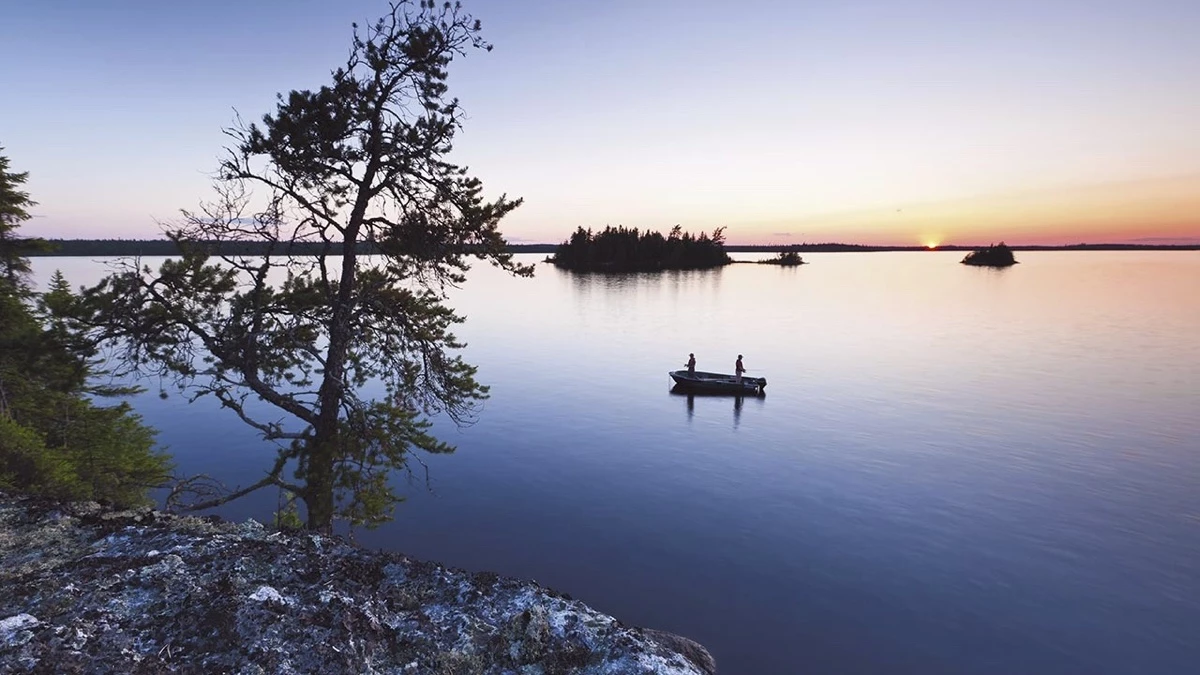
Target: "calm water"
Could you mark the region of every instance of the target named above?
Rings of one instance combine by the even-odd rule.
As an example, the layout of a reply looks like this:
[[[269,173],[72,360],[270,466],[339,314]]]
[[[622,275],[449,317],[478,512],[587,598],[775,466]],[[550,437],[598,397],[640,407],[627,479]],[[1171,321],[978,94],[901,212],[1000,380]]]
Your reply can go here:
[[[1027,252],[1015,269],[996,271],[958,266],[955,253],[815,254],[800,270],[737,264],[715,272],[584,278],[539,265],[536,278],[524,281],[479,268],[454,302],[470,319],[459,332],[493,395],[473,427],[439,427],[458,453],[428,459],[434,491],[413,483],[393,525],[357,535],[360,542],[471,569],[536,579],[629,622],[678,632],[708,645],[725,674],[818,672],[1013,673],[1193,673],[1200,658],[1200,283],[1200,252]],[[185,406],[177,395],[165,402],[147,396],[137,403],[185,471],[206,471],[236,484],[255,480],[270,458],[253,433],[211,406]],[[700,369],[731,372],[736,354],[769,382],[765,399],[671,395],[666,371],[680,366],[695,351]],[[34,262],[42,279],[59,266],[76,285],[99,277],[102,265],[82,259],[39,259]],[[265,517],[277,500],[273,492],[228,507],[229,517]]]

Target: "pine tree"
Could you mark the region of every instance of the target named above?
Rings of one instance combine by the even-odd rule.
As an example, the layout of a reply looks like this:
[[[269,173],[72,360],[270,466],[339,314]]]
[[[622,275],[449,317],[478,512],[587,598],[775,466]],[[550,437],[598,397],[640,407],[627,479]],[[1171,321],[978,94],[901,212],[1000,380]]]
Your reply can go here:
[[[21,188],[28,179],[28,172],[17,173],[9,171],[10,159],[3,154],[4,148],[0,145],[0,284],[5,285],[10,289],[23,292],[27,290],[26,279],[30,269],[27,257],[29,253],[45,248],[46,243],[39,239],[28,239],[17,237],[16,230],[22,223],[31,217],[27,209],[37,204]]]
[[[404,467],[411,449],[447,453],[453,448],[430,435],[428,416],[443,414],[457,422],[468,420],[488,390],[474,379],[475,369],[454,353],[465,346],[450,331],[461,319],[445,302],[447,289],[462,282],[471,256],[520,274],[532,272],[512,261],[497,225],[521,200],[484,200],[482,183],[447,159],[464,117],[456,99],[447,97],[447,66],[470,49],[485,48],[479,24],[454,3],[392,3],[390,13],[362,32],[355,26],[349,59],[319,90],[290,91],[260,123],[227,130],[235,142],[219,166],[215,199],[168,232],[185,254],[153,271],[133,264],[89,292],[96,319],[124,349],[125,365],[141,372],[173,377],[191,397],[210,396],[272,443],[276,456],[261,480],[224,497],[191,505],[211,506],[262,487],[279,486],[304,501],[309,529],[330,530],[336,517],[371,526],[388,518],[397,499],[388,484],[388,473]],[[268,255],[209,255],[208,242],[267,242]],[[315,256],[274,256],[298,244],[313,246]],[[368,382],[382,382],[387,394],[373,400],[362,395]],[[369,260],[357,252],[361,243],[380,253]],[[293,466],[295,482],[284,475]]]
[[[0,282],[0,489],[63,499],[91,499],[129,506],[146,502],[148,489],[165,484],[171,467],[167,457],[154,449],[154,434],[125,403],[107,407],[94,404],[94,395],[120,393],[124,390],[92,387],[88,380],[96,374],[90,362],[95,352],[74,315],[79,300],[61,273],[54,274],[50,291],[38,297],[28,287],[29,262],[23,255],[32,241],[16,237],[17,225],[29,215],[24,209],[33,204],[27,194],[16,189],[28,175],[8,172],[9,158],[0,155],[0,259],[6,267]]]

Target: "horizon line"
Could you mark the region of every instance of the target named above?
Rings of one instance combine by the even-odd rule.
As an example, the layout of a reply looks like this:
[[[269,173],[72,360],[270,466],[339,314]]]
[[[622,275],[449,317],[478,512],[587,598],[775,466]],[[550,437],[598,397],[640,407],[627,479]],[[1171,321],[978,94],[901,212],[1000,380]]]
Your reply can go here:
[[[1021,243],[1008,243],[1003,240],[993,240],[986,243],[890,244],[879,244],[836,241],[824,241],[797,243],[745,243],[725,242],[724,249],[754,249],[769,252],[780,249],[831,248],[868,249],[879,251],[927,251],[977,249],[1002,244],[1016,250],[1064,250],[1084,248],[1163,249],[1200,249],[1200,238],[1183,237],[1179,238],[1153,237],[1132,240],[1091,242],[1085,241],[1067,244]],[[77,244],[81,243],[144,244],[160,245],[170,243],[172,239],[112,238],[36,238],[48,243]],[[556,248],[564,242],[545,242],[507,241],[506,248]],[[269,242],[269,240],[222,241],[227,245],[252,245]],[[320,242],[287,242],[282,245],[312,246]],[[33,254],[38,257],[53,257],[56,251]],[[359,242],[359,245],[369,245],[369,242]],[[213,243],[218,240],[205,240]]]

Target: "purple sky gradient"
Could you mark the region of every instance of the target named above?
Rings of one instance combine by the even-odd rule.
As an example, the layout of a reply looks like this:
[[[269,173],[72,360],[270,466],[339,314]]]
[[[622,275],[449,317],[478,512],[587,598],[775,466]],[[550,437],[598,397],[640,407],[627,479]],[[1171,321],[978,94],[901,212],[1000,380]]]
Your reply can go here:
[[[450,86],[471,116],[455,150],[492,192],[523,196],[527,202],[503,226],[515,241],[559,241],[578,225],[706,229],[726,224],[731,242],[762,242],[800,231],[812,239],[896,243],[985,239],[1014,229],[1039,242],[1085,238],[1200,237],[1200,171],[1200,3],[1192,1],[826,2],[551,2],[547,0],[467,0],[496,49],[454,64]],[[0,15],[0,61],[3,65],[0,140],[15,169],[31,171],[28,187],[40,204],[25,234],[74,237],[156,237],[158,224],[209,196],[208,179],[235,111],[252,120],[271,109],[276,92],[321,86],[348,51],[351,21],[367,22],[386,8],[376,0],[169,3],[142,0],[8,2]],[[1110,201],[1095,202],[1096,186],[1149,183],[1177,186],[1180,194],[1143,190],[1112,207],[1126,220],[1096,217]],[[1010,194],[1057,191],[1062,199],[998,219],[978,217]],[[880,215],[906,208],[916,215],[901,225]],[[936,218],[920,219],[918,206],[938,205]]]

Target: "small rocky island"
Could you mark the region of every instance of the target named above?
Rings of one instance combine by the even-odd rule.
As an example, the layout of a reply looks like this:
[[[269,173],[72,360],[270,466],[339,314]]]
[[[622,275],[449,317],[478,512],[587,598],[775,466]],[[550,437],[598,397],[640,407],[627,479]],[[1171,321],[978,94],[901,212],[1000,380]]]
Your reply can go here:
[[[215,518],[178,517],[149,510],[108,513],[95,504],[61,505],[0,495],[0,672],[109,673],[378,673],[451,675],[458,674],[641,674],[698,675],[715,673],[714,661],[698,643],[667,633],[631,627],[539,584],[482,573],[474,574],[393,554],[367,551],[336,538],[307,533],[270,532],[253,521],[238,525]]]
[[[1012,251],[1004,242],[999,243],[973,251],[963,258],[962,263],[975,266],[1006,267],[1017,264]]]
[[[724,249],[724,228],[717,228],[712,234],[702,233],[698,236],[685,232],[677,224],[665,238],[661,233],[621,227],[608,227],[598,232],[578,228],[569,239],[560,244],[548,261],[561,269],[582,272],[605,272],[618,273],[708,269],[726,265],[733,262]]]
[[[762,264],[782,266],[788,267],[806,264],[803,260],[799,253],[793,250],[779,252],[776,257],[758,261],[758,264]]]

